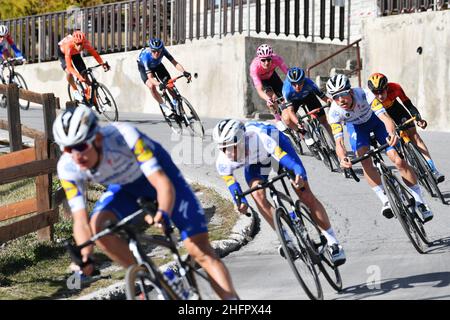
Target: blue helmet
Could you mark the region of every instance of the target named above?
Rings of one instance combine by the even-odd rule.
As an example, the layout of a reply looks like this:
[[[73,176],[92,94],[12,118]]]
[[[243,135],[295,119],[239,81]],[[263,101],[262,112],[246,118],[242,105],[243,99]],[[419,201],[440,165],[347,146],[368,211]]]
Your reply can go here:
[[[298,83],[304,81],[305,77],[305,73],[303,69],[297,67],[293,67],[288,70],[287,75],[288,80],[292,83]]]
[[[151,50],[160,50],[164,48],[164,44],[162,40],[158,38],[151,38],[149,41],[149,46]]]

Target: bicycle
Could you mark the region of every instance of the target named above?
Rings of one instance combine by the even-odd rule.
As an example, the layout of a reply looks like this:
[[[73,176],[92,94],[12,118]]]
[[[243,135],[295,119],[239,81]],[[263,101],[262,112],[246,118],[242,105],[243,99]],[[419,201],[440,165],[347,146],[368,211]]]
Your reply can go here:
[[[419,182],[430,195],[430,196],[439,198],[443,204],[448,204],[441,192],[438,185],[433,176],[431,168],[428,164],[425,158],[416,145],[413,143],[408,135],[407,131],[403,130],[399,132],[400,138],[401,152],[415,172],[417,176]],[[403,124],[407,124],[416,120],[416,117],[412,117]]]
[[[303,147],[301,143],[303,139],[302,135],[298,132],[294,130],[293,130],[286,125],[283,120],[281,120],[275,124],[279,131],[280,131],[287,136],[290,140],[297,154],[302,155],[304,154]],[[278,97],[275,102],[277,103],[278,109],[277,113],[281,116],[282,110],[285,106],[289,106],[290,104],[285,103],[283,97]],[[281,121],[281,125],[279,124]]]
[[[310,210],[298,200],[294,202],[291,197],[284,178],[288,177],[293,180],[292,174],[285,171],[280,174],[236,196],[237,204],[239,206],[243,197],[250,194],[255,191],[268,188],[275,207],[274,222],[277,235],[282,245],[284,255],[302,288],[310,299],[315,300],[319,300],[323,299],[323,290],[318,275],[317,266],[332,287],[338,292],[342,290],[342,279],[338,267],[332,262],[329,250],[327,248],[327,240],[322,234],[316,223],[311,217]],[[273,183],[281,181],[284,191],[284,193],[277,190]],[[288,203],[291,209],[289,212],[283,201]]]
[[[23,76],[19,73],[15,71],[15,65],[21,65],[26,61],[22,58],[8,58],[2,62],[2,66],[0,74],[0,79],[3,84],[9,84],[16,83],[19,89],[28,89],[27,85]],[[19,104],[20,108],[24,110],[28,110],[30,105],[30,101],[19,99]],[[0,108],[6,108],[6,95],[2,95],[0,99]],[[8,68],[8,74],[6,78],[3,74],[4,68]]]
[[[376,168],[381,177],[381,180],[393,212],[395,216],[399,221],[406,234],[416,250],[421,254],[426,252],[426,246],[431,244],[424,228],[422,219],[418,214],[415,207],[415,200],[410,190],[393,172],[384,162],[383,158],[379,154],[390,145],[386,143],[376,148],[370,150],[361,156],[351,160],[351,164],[355,164],[370,157],[371,157]],[[397,127],[397,133],[405,128],[405,124]]]
[[[80,102],[94,109],[99,114],[103,115],[107,121],[118,121],[118,108],[113,96],[105,85],[97,81],[92,70],[103,65],[99,64],[92,67],[89,67],[81,73],[83,77],[85,77],[90,84],[84,84],[77,79],[75,79],[77,87],[77,91],[80,93],[82,100]],[[74,94],[72,86],[68,83],[68,89],[69,99],[72,101],[76,100]]]
[[[305,136],[307,140],[312,139],[312,143],[305,143],[313,156],[324,163],[326,167],[330,169],[331,173],[335,171],[334,167],[336,167],[336,171],[340,171],[340,165],[335,150],[334,141],[322,124],[318,121],[317,113],[328,106],[322,106],[322,107],[314,109],[299,117],[299,122],[302,122],[306,132]]]
[[[98,233],[82,244],[75,246],[68,242],[65,245],[71,257],[72,261],[81,266],[89,263],[82,263],[80,250],[85,247],[92,245],[99,239],[114,233],[121,235],[127,239],[130,250],[133,254],[137,263],[128,268],[125,277],[125,284],[126,296],[128,300],[197,300],[201,299],[195,276],[195,273],[209,282],[208,278],[196,269],[194,260],[188,255],[182,258],[177,248],[177,239],[172,221],[167,215],[163,215],[164,221],[164,236],[156,235],[138,235],[135,227],[131,225],[132,221],[137,218],[138,219],[147,214],[155,215],[157,206],[155,202],[140,197],[137,201],[141,209],[115,223],[110,222],[105,229]],[[174,266],[163,272],[154,263],[146,254],[143,249],[141,242],[143,240],[169,249],[174,259]],[[169,279],[174,276],[177,278]]]
[[[164,85],[161,95],[167,104],[171,109],[173,113],[171,116],[167,116],[160,105],[160,108],[165,120],[171,129],[177,134],[182,134],[183,126],[189,127],[193,134],[203,138],[205,130],[199,117],[192,105],[186,98],[182,96],[177,88],[176,89],[175,82],[181,78],[186,76],[184,74],[171,79],[162,81]],[[197,78],[199,74],[194,73],[193,77]],[[192,82],[188,78],[187,83]],[[186,111],[184,106],[188,106]],[[170,90],[170,94],[166,92]]]

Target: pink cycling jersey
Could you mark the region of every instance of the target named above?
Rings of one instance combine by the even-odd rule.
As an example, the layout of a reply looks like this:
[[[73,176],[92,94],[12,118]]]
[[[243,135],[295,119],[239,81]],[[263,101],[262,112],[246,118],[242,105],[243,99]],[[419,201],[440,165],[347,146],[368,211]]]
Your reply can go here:
[[[257,57],[254,58],[250,66],[250,75],[253,81],[255,87],[261,86],[262,84],[261,80],[266,80],[270,78],[278,66],[285,75],[287,73],[288,67],[284,61],[283,58],[275,54],[272,57],[272,62],[268,69],[264,69],[261,64],[260,59]]]

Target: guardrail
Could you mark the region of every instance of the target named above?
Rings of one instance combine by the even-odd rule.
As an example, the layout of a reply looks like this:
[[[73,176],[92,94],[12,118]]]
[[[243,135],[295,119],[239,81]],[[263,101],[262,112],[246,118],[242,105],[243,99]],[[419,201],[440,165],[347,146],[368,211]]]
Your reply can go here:
[[[0,129],[9,130],[11,152],[0,156],[0,185],[18,181],[36,176],[36,197],[1,206],[0,211],[0,244],[38,230],[39,240],[53,240],[53,224],[58,221],[58,204],[61,203],[63,190],[59,189],[56,194],[52,194],[52,174],[56,172],[57,157],[56,150],[51,142],[53,140],[51,127],[56,115],[55,109],[59,101],[51,94],[41,94],[18,88],[16,84],[0,85],[0,94],[5,94],[7,98],[8,121],[0,120]],[[19,98],[42,105],[45,131],[41,132],[21,125],[19,106]],[[34,138],[34,148],[24,148],[22,142],[22,135]]]
[[[430,10],[438,10],[449,9],[449,0],[379,0],[377,1],[380,11],[380,15],[390,15],[407,13],[420,12]]]

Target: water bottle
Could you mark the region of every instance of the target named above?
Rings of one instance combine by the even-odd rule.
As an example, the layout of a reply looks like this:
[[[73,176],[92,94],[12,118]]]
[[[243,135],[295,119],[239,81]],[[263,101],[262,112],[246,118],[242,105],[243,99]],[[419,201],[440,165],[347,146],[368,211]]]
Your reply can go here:
[[[163,272],[165,278],[170,286],[174,289],[175,293],[184,299],[188,299],[189,293],[186,289],[185,291],[182,281],[182,279],[177,276],[173,270],[170,268]]]
[[[294,211],[290,211],[292,212],[289,212],[289,214],[292,220],[295,221],[299,220],[299,219],[297,215]]]

